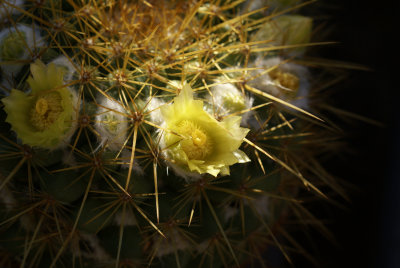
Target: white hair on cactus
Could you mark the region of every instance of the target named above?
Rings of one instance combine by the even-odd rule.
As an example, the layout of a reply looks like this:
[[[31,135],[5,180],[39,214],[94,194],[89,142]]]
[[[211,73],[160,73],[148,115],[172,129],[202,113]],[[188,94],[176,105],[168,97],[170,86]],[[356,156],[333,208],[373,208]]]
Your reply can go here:
[[[108,98],[103,97],[100,103],[95,120],[95,128],[99,134],[98,138],[100,143],[99,147],[107,145],[110,150],[115,151],[119,150],[122,148],[127,136],[128,123],[127,118],[122,114],[126,113],[124,108],[117,102]]]
[[[72,62],[71,61],[73,60],[70,60],[66,57],[62,55],[52,60],[50,63],[54,63],[57,66],[59,66],[65,69],[64,80],[65,82],[69,82],[71,81],[73,76],[76,71],[76,70]]]
[[[160,257],[171,254],[172,253],[179,250],[184,250],[190,246],[190,245],[186,238],[176,229],[171,229],[166,232],[165,231],[166,238],[158,236],[156,237],[158,238],[154,243],[154,247],[156,250],[156,257]]]
[[[130,209],[126,209],[123,215],[123,212],[117,212],[115,215],[114,219],[114,223],[119,226],[137,226],[137,222],[135,217],[133,213]]]
[[[121,164],[121,168],[124,169],[129,169],[130,165],[131,154],[131,150],[125,149],[123,150],[122,150],[120,158],[122,160],[123,164]],[[132,169],[135,174],[140,176],[144,176],[145,173],[142,167],[138,164],[136,159],[135,159],[132,165]]]
[[[253,79],[248,84],[253,87],[266,92],[292,104],[302,109],[307,109],[309,106],[309,96],[310,86],[308,78],[309,74],[307,68],[297,64],[285,62],[279,57],[275,57],[267,59],[258,58],[251,67],[261,68],[252,72]],[[264,72],[269,69],[272,69],[267,73]]]
[[[10,16],[21,13],[20,12],[20,11],[14,7],[18,7],[20,8],[23,6],[24,2],[23,0],[2,0],[2,5],[0,5],[0,22],[6,22],[8,21]]]
[[[65,149],[64,148],[62,158],[61,160],[63,164],[69,167],[74,167],[78,165],[75,155],[73,154],[71,150]]]
[[[257,214],[263,217],[267,217],[270,216],[269,205],[269,200],[268,196],[264,195],[261,196],[254,199],[256,200],[250,201],[252,200],[244,200],[244,205],[249,206],[249,205],[254,206],[255,211],[256,210]],[[227,222],[234,217],[239,213],[239,209],[236,207],[232,207],[228,205],[227,205],[223,207],[223,218],[225,222]]]
[[[159,108],[166,104],[165,103],[163,100],[154,96],[155,97],[149,97],[147,101],[145,102],[147,103],[146,112],[148,112],[150,117],[150,121],[155,124],[157,125],[161,125],[163,121],[163,118],[161,114],[161,109]]]
[[[238,208],[229,206],[229,204],[225,206],[224,205],[222,212],[223,210],[223,218],[225,222],[229,222],[227,221],[229,220],[239,213],[239,209]]]
[[[79,236],[75,236],[73,240],[72,246],[71,248],[76,256],[83,257],[99,261],[105,261],[109,259],[110,257],[108,253],[102,248],[99,238],[94,234],[87,233],[83,232],[79,232]],[[83,242],[88,246],[83,247],[79,247],[79,244]]]
[[[184,63],[183,68],[184,73],[190,75],[195,74],[201,70],[201,63],[200,65],[199,61],[191,61]]]
[[[269,205],[269,197],[265,195],[263,195],[253,200],[255,201],[249,201],[245,200],[245,202],[252,202],[252,205],[253,203],[255,209],[260,216],[266,217],[270,216]]]
[[[44,46],[44,39],[41,35],[38,26],[34,26],[30,27],[22,24],[18,24],[14,27],[11,27],[4,29],[0,32],[0,61],[3,61],[2,67],[5,74],[10,75],[18,73],[22,68],[24,64],[23,61],[31,62],[36,56],[37,49]]]
[[[15,199],[12,193],[7,187],[3,187],[0,191],[0,202],[3,203],[4,207],[5,207],[6,211],[11,211],[17,204]],[[4,180],[2,173],[1,175],[0,173],[0,182],[1,184]]]

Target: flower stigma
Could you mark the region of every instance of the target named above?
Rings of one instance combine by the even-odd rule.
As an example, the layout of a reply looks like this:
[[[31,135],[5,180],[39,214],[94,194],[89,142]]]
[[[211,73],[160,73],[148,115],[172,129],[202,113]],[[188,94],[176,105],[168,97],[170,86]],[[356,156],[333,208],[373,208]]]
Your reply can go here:
[[[58,92],[51,92],[41,96],[37,99],[33,108],[32,108],[30,120],[32,124],[37,130],[42,131],[46,129],[56,121],[59,116],[63,111],[61,103],[62,99]]]
[[[209,155],[212,150],[212,144],[210,140],[205,131],[190,120],[182,120],[177,126],[177,130],[181,135],[185,137],[180,143],[183,150],[187,156],[191,160],[203,160]]]

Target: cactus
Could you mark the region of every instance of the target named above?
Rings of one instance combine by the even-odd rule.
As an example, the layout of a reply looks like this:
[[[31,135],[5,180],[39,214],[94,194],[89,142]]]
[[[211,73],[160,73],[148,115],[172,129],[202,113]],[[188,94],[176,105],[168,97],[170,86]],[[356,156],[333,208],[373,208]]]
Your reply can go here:
[[[159,1],[84,1],[51,0],[47,1],[2,1],[0,8],[2,22],[0,36],[1,77],[0,168],[0,267],[191,267],[235,267],[247,263],[264,263],[263,252],[272,246],[278,247],[289,262],[291,252],[299,252],[312,259],[290,235],[289,221],[304,226],[311,223],[325,229],[300,201],[303,196],[327,198],[325,193],[331,190],[344,195],[338,183],[324,171],[317,158],[329,149],[329,125],[312,105],[314,99],[324,100],[311,78],[322,70],[310,72],[303,57],[311,39],[312,19],[295,13],[308,3],[293,1],[273,1],[274,8],[253,9],[247,2],[230,0],[184,1],[173,0]]]

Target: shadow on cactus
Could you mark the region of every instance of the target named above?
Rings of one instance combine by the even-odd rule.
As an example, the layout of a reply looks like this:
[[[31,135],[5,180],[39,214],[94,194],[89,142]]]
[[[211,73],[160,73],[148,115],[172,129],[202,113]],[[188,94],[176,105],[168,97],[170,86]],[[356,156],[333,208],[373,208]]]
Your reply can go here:
[[[1,82],[0,185],[0,267],[237,267],[241,265],[268,265],[265,252],[274,247],[279,249],[288,263],[292,253],[300,253],[315,261],[290,234],[290,222],[316,225],[325,233],[326,229],[307,209],[301,201],[304,195],[328,199],[325,193],[333,191],[346,198],[340,185],[325,172],[318,159],[321,154],[329,154],[334,146],[334,129],[312,102],[324,98],[312,75],[327,73],[320,68],[308,69],[304,56],[308,47],[325,44],[312,42],[312,19],[298,14],[300,8],[307,8],[310,2],[294,1],[270,1],[270,8],[257,7],[258,1],[211,0],[207,1],[3,1],[0,5],[1,26],[0,37]]]

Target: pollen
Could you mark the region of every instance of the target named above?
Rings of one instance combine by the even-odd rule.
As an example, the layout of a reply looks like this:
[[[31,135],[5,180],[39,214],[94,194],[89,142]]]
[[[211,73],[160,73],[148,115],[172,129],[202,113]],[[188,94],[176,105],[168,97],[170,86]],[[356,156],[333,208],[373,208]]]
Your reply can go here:
[[[209,136],[208,136],[206,131],[201,128],[191,121],[187,120],[183,120],[178,124],[177,128],[177,132],[184,137],[180,142],[181,147],[182,149],[190,160],[203,160],[211,153],[212,149],[212,143]]]
[[[63,110],[61,103],[61,95],[57,92],[51,92],[46,94],[39,97],[36,101],[31,111],[31,115],[30,120],[32,125],[38,130],[43,131],[50,127],[57,119]]]
[[[281,86],[287,90],[286,95],[294,97],[298,94],[297,93],[299,86],[299,78],[295,75],[291,73],[282,71],[277,69],[275,69],[269,73],[270,76],[275,83]]]

